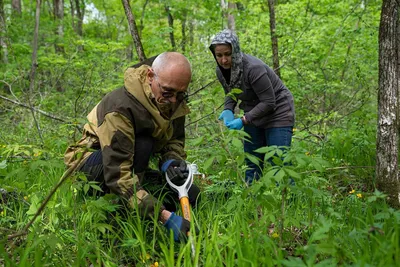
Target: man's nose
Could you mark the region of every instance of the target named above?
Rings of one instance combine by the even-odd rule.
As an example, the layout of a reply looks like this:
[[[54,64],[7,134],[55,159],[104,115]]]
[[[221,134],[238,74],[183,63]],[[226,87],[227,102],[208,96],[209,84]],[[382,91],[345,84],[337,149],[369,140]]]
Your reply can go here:
[[[174,95],[170,98],[169,97],[169,101],[172,103],[175,103],[177,100],[176,95]]]

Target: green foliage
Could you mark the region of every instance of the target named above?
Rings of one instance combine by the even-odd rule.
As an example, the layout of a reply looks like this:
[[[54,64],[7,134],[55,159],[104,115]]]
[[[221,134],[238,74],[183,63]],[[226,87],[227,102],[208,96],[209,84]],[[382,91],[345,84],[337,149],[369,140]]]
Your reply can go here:
[[[192,63],[193,77],[189,90],[191,114],[187,119],[186,146],[189,161],[196,163],[206,176],[195,181],[202,188],[202,200],[193,212],[193,223],[201,229],[198,235],[193,234],[195,254],[192,259],[190,242],[186,244],[175,244],[156,217],[146,221],[135,213],[126,212],[111,194],[101,197],[88,195],[93,192],[100,194],[101,188],[81,175],[75,175],[56,192],[27,235],[15,239],[15,247],[5,237],[22,229],[32,217],[65,170],[62,158],[68,144],[78,139],[87,114],[105,94],[123,84],[123,70],[137,62],[121,1],[84,1],[97,9],[87,9],[81,37],[75,31],[77,19],[72,20],[70,5],[65,5],[64,36],[55,36],[57,24],[52,14],[51,2],[42,3],[39,37],[38,64],[33,92],[29,92],[35,1],[23,1],[22,17],[11,16],[10,0],[4,5],[7,19],[6,38],[9,53],[8,64],[0,64],[0,86],[8,85],[12,91],[2,90],[0,94],[24,104],[31,102],[33,106],[62,119],[58,121],[35,111],[38,128],[29,109],[4,101],[0,102],[2,129],[0,133],[0,187],[7,191],[7,197],[0,196],[0,266],[39,266],[46,265],[69,266],[105,265],[168,266],[328,266],[337,265],[376,266],[395,266],[400,260],[399,234],[400,212],[387,207],[386,196],[374,188],[376,101],[378,50],[378,29],[381,1],[276,1],[276,33],[278,37],[282,80],[295,96],[296,126],[291,150],[274,147],[260,148],[260,152],[266,153],[263,177],[250,187],[244,182],[245,160],[259,161],[243,151],[243,142],[248,136],[242,131],[229,131],[218,119],[224,96],[221,85],[215,81],[215,62],[208,48],[212,36],[223,28],[225,19],[218,1],[130,1],[146,54],[150,57],[172,48],[168,34],[174,33],[177,51],[184,52]],[[267,2],[247,0],[241,2],[240,8],[232,12],[243,52],[256,56],[272,66],[272,56]],[[169,26],[165,9],[167,4],[174,19],[174,27]],[[64,53],[56,53],[55,44],[64,48]],[[186,25],[185,39],[181,30]]]

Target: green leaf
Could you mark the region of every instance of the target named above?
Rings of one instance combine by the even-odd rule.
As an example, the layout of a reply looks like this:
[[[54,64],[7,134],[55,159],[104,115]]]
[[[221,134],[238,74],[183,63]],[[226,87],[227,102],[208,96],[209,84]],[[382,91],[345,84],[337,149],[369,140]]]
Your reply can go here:
[[[241,94],[243,91],[242,90],[238,88],[233,88],[235,89],[232,89],[230,93],[235,94]]]
[[[5,169],[7,166],[7,160],[4,160],[0,162],[0,169]]]
[[[323,172],[324,170],[323,166],[317,161],[315,160],[311,162],[311,163],[314,168],[320,172]]]
[[[247,153],[246,154],[246,158],[247,158],[253,163],[257,165],[261,164],[260,163],[260,159],[257,157],[251,154]]]
[[[307,265],[303,262],[301,258],[297,258],[290,256],[289,255],[289,260],[283,260],[282,262],[284,266],[289,267],[302,267],[302,266],[306,267]]]
[[[233,138],[232,143],[234,147],[241,149],[243,146],[243,145],[242,141],[237,138]]]
[[[269,152],[270,155],[272,153],[273,156],[275,153],[275,151],[270,151],[273,149],[270,147],[266,146],[264,147],[259,148],[253,151],[259,153],[264,153],[262,154]]]
[[[298,180],[301,179],[301,175],[298,173],[288,168],[283,168],[284,170],[288,175],[289,176],[293,178],[298,179]]]
[[[127,239],[129,240],[124,240],[122,246],[123,247],[127,247],[132,248],[139,247],[141,243],[138,239]]]
[[[300,167],[304,166],[308,163],[303,159],[306,158],[301,155],[295,155],[295,158],[299,166]]]
[[[200,136],[202,137],[197,138],[192,141],[193,142],[193,146],[197,146],[203,143],[204,139],[204,136]]]
[[[209,170],[209,169],[213,163],[215,157],[213,156],[209,158],[205,161],[203,168],[204,167],[205,170]]]
[[[274,167],[266,173],[264,177],[268,179],[271,178],[275,177],[274,176],[277,172],[278,171],[276,167],[275,169]]]
[[[97,185],[95,184],[90,184],[90,188],[91,187],[96,190],[102,192],[104,191]]]
[[[281,169],[275,174],[274,178],[277,182],[281,182],[283,179],[285,175],[285,172]]]
[[[85,194],[87,194],[87,193],[90,188],[89,184],[85,184],[83,189]]]

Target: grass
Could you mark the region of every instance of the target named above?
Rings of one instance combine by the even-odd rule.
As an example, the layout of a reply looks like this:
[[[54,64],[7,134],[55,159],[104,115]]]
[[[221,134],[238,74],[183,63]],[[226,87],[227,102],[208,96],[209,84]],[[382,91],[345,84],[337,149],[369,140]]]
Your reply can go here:
[[[202,200],[193,211],[193,223],[201,230],[193,239],[196,254],[192,255],[191,243],[175,243],[156,218],[145,220],[131,211],[127,213],[120,209],[112,196],[96,197],[86,196],[84,192],[92,185],[83,180],[70,179],[60,188],[25,236],[7,240],[7,236],[16,232],[24,227],[48,193],[62,175],[64,168],[60,158],[52,152],[30,147],[2,146],[0,152],[8,157],[0,165],[0,180],[3,188],[10,192],[7,199],[2,199],[0,207],[0,265],[9,266],[109,266],[333,266],[395,266],[400,260],[400,212],[392,209],[385,204],[385,195],[373,189],[369,178],[359,177],[373,177],[373,168],[341,168],[352,164],[351,159],[360,160],[353,148],[351,157],[344,159],[340,142],[331,144],[323,150],[305,150],[303,143],[297,142],[285,158],[293,164],[289,166],[279,161],[275,171],[267,168],[262,179],[249,187],[242,185],[240,172],[244,169],[234,160],[225,165],[224,158],[243,160],[241,148],[235,147],[230,148],[225,141],[224,146],[208,169],[209,177],[195,181],[202,189]],[[190,150],[192,158],[204,158],[202,150]],[[290,176],[296,180],[296,186],[288,186],[285,182]],[[369,144],[363,140],[361,152],[365,154]],[[322,160],[323,153],[330,155]]]

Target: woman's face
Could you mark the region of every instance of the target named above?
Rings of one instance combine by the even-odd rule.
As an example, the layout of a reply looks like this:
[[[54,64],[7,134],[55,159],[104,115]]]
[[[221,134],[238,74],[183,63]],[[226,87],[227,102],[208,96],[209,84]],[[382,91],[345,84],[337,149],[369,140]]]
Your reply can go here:
[[[232,60],[232,49],[230,44],[220,44],[215,46],[215,50],[214,51],[216,59],[218,63],[221,67],[225,69],[229,69],[231,68]]]

